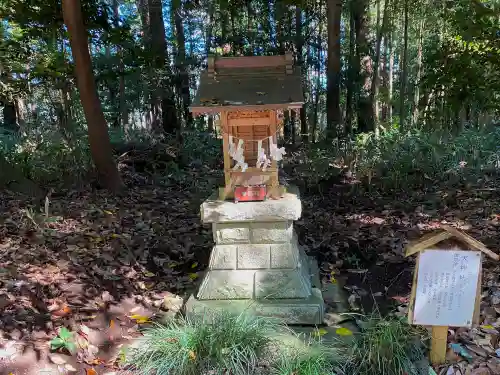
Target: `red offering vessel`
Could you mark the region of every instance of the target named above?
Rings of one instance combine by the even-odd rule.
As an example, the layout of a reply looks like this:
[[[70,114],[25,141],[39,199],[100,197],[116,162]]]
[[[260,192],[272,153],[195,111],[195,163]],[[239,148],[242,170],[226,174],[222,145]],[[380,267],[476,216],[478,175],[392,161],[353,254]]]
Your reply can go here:
[[[267,192],[266,185],[257,185],[255,186],[236,186],[234,192],[234,198],[235,202],[263,201],[266,197]]]

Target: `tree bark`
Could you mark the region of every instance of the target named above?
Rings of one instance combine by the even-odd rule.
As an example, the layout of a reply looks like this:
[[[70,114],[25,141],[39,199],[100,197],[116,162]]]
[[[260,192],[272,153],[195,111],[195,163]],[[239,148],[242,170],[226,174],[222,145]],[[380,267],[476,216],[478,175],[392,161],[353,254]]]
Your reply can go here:
[[[419,25],[418,34],[418,38],[417,55],[415,85],[413,103],[412,120],[412,124],[415,125],[419,122],[419,112],[420,92],[419,88],[422,71],[422,47],[423,39],[422,41],[423,32],[424,20],[421,20]]]
[[[11,131],[15,132],[19,131],[19,127],[16,108],[16,105],[14,101],[7,101],[3,103],[3,127]]]
[[[327,26],[328,42],[327,65],[327,138],[331,139],[335,138],[338,134],[341,121],[340,100],[341,55],[341,37],[340,32],[342,8],[342,0],[327,0]]]
[[[123,57],[123,50],[122,46],[118,46],[119,68],[119,104],[120,116],[118,119],[118,126],[123,128],[125,130],[128,125],[128,110],[126,101],[125,84],[125,73]],[[114,25],[117,29],[119,26],[119,5],[118,0],[113,0],[112,7],[113,5]]]
[[[388,96],[387,100],[388,110],[387,108],[388,116],[388,122],[392,127],[393,119],[393,94],[394,72],[394,48],[393,43],[394,39],[392,30],[389,34],[387,42],[388,46]]]
[[[75,74],[80,95],[81,101],[87,122],[89,142],[91,154],[98,173],[100,182],[108,189],[114,192],[122,190],[124,186],[113,158],[111,145],[107,127],[100,101],[97,94],[89,50],[88,39],[83,20],[82,15],[80,0],[63,0],[62,5],[64,21],[68,30],[73,58],[75,65]]]
[[[186,57],[185,38],[184,29],[181,12],[182,12],[181,6],[182,8],[181,0],[172,0],[172,10],[175,26],[177,45],[177,53],[175,59],[177,71],[178,73],[179,93],[182,100],[182,105],[185,122],[189,126],[191,126],[193,118],[189,110],[191,103],[189,83],[189,76],[186,67]]]
[[[378,99],[379,89],[379,72],[381,49],[381,42],[386,30],[388,15],[388,11],[390,4],[390,0],[385,0],[383,15],[382,19],[382,23],[379,28],[377,35],[376,45],[374,66],[373,71],[373,77],[371,87],[371,96],[370,100],[372,104],[372,115],[374,120],[375,132],[378,135],[379,111],[379,103]],[[379,0],[377,13],[377,24],[379,23],[380,17],[380,0]]]
[[[151,101],[153,120],[153,128],[157,128],[162,127],[164,132],[171,135],[176,135],[180,138],[180,124],[177,115],[174,93],[171,88],[171,80],[172,76],[168,56],[165,29],[163,18],[163,9],[161,0],[148,0],[150,25],[150,33],[152,60],[154,82],[153,97]]]
[[[370,51],[371,42],[369,36],[369,0],[353,0],[354,17],[356,36],[356,67],[358,71],[356,72],[357,90],[359,95],[359,99],[357,104],[358,118],[358,132],[366,132],[374,130],[374,122],[371,98],[370,92],[373,75],[373,62],[371,58]]]
[[[349,65],[348,70],[347,89],[346,108],[345,131],[347,136],[350,136],[352,134],[353,124],[353,108],[354,102],[355,82],[355,74],[357,70],[355,66],[356,59],[355,58],[356,51],[355,30],[354,13],[353,15],[352,1],[349,7],[349,55],[348,59]]]
[[[303,27],[302,18],[302,9],[298,6],[296,6],[295,22],[296,30],[296,36],[295,41],[297,54],[296,59],[298,67],[301,69],[302,77],[305,77],[306,73],[304,65],[303,51],[304,43]],[[299,110],[300,117],[301,140],[304,144],[308,142],[308,137],[307,110],[306,104]],[[303,79],[303,83],[302,88],[304,97],[306,97],[306,88],[307,84]]]
[[[400,114],[400,128],[405,131],[406,121],[406,113],[405,104],[407,79],[408,71],[408,37],[409,15],[409,7],[408,0],[404,0],[404,24],[403,26],[404,32],[403,36],[404,40],[404,44],[402,56],[401,80],[400,93],[400,104],[399,108]]]

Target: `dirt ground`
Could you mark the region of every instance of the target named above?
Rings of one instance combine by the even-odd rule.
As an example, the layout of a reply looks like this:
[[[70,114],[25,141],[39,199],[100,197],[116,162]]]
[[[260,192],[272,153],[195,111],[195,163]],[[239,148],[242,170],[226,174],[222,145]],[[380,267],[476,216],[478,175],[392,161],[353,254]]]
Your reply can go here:
[[[53,192],[48,201],[34,202],[6,192],[0,194],[0,375],[71,374],[101,375],[118,373],[122,346],[138,335],[146,319],[163,319],[176,313],[199,280],[200,272],[205,269],[213,242],[210,227],[201,225],[198,207],[207,194],[185,186],[160,186],[128,179],[129,190],[124,196],[114,197],[103,191],[69,191]],[[295,225],[300,244],[319,260],[323,281],[327,283],[336,278],[342,278],[352,309],[369,314],[375,309],[385,314],[404,310],[411,283],[413,260],[404,258],[403,251],[408,241],[445,222],[463,229],[497,253],[500,249],[500,192],[495,186],[437,191],[430,193],[412,192],[403,196],[391,196],[355,191],[348,183],[333,185],[320,194],[302,194],[303,216]],[[496,265],[486,264],[485,277],[482,320],[491,325],[500,318],[500,286]],[[67,327],[78,339],[79,347],[72,355],[50,351],[50,340],[57,336],[61,327]]]

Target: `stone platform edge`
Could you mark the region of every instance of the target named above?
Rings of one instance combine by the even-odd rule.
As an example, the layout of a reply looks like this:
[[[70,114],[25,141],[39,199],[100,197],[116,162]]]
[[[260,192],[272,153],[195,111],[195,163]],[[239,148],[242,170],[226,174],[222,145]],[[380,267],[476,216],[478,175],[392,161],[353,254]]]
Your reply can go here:
[[[237,203],[230,201],[223,201],[218,199],[218,195],[215,193],[201,205],[200,209],[201,213],[201,222],[206,223],[241,222],[250,221],[292,221],[300,219],[302,208],[298,189],[293,186],[288,186],[287,191],[281,199],[268,199],[264,201],[254,202],[241,202]]]
[[[323,324],[325,309],[325,304],[321,289],[321,283],[319,275],[319,268],[316,260],[312,257],[306,256],[302,248],[301,250],[307,260],[312,285],[311,294],[308,298],[286,299],[262,299],[258,300],[250,299],[210,300],[199,300],[193,295],[190,296],[184,307],[185,314],[189,319],[194,317],[204,319],[208,322],[213,321],[215,314],[220,313],[240,314],[246,311],[249,313],[265,317],[277,318],[287,325],[319,325]]]
[[[277,299],[249,300],[245,299],[237,300],[197,300],[192,294],[185,305],[185,311],[188,318],[202,318],[208,322],[212,322],[218,313],[240,314],[246,311],[257,316],[275,318],[279,319],[284,323],[288,325],[319,325],[323,323],[324,315],[324,303],[321,291],[313,287],[311,296],[305,299]]]

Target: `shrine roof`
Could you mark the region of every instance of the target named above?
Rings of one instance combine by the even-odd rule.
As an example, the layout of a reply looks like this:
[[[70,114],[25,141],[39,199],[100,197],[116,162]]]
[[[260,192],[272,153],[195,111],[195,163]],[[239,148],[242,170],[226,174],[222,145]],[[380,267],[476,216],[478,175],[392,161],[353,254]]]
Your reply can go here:
[[[299,108],[303,105],[304,101],[300,68],[291,66],[290,55],[281,55],[279,56],[237,57],[229,58],[219,58],[209,61],[209,69],[201,73],[199,88],[190,109],[194,114],[209,113],[242,109],[249,110]]]

